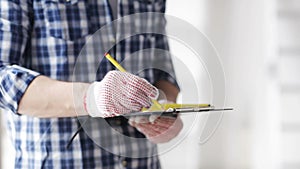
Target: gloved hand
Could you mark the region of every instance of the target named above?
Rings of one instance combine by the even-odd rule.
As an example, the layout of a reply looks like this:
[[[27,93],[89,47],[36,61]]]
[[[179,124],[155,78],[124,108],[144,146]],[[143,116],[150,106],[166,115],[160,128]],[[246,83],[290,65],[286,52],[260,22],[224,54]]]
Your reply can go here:
[[[181,130],[183,126],[182,120],[178,115],[177,119],[176,117],[164,116],[160,116],[153,122],[148,121],[146,117],[142,121],[138,122],[134,121],[136,120],[129,120],[129,124],[145,135],[147,139],[154,143],[164,143],[169,141],[178,135]]]
[[[99,82],[95,82],[90,85],[86,93],[84,104],[84,106],[89,115],[93,117],[113,117],[113,116],[132,112],[133,111],[140,111],[144,107],[151,107],[151,99],[156,99],[158,96],[158,89],[156,88],[144,79],[134,75],[126,72],[115,71],[111,71]]]

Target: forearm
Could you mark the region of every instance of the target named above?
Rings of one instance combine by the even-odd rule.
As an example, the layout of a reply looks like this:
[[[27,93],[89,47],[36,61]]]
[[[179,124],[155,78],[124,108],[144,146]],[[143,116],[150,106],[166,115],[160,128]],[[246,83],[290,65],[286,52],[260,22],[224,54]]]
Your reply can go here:
[[[83,98],[86,91],[89,85],[88,83],[79,83],[65,82],[54,80],[44,76],[37,76],[31,83],[27,89],[21,100],[19,104],[18,113],[31,116],[43,118],[58,117],[74,117],[78,116],[87,115],[83,108]]]
[[[19,104],[18,113],[23,115],[27,115],[41,118],[62,117],[73,117],[87,115],[89,114],[84,110],[83,105],[83,99],[87,89],[88,89],[89,85],[88,83],[79,83],[65,82],[54,80],[44,76],[37,76],[31,83],[27,89],[21,100]],[[171,101],[176,102],[177,95],[179,91],[173,84],[167,81],[162,80],[154,84],[159,89],[160,89],[165,93],[167,100]]]

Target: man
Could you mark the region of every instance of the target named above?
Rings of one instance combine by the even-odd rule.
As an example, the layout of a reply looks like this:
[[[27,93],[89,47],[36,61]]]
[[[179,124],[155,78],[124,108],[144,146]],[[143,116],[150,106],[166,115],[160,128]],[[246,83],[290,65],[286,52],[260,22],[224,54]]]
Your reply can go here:
[[[170,56],[160,57],[160,61],[169,72],[167,73],[153,69],[144,70],[139,77],[129,73],[113,71],[113,66],[106,60],[102,60],[96,73],[96,79],[88,79],[80,81],[72,82],[72,77],[77,57],[81,57],[80,52],[89,37],[99,29],[113,20],[113,9],[107,0],[92,1],[80,0],[18,0],[14,1],[0,0],[0,72],[1,94],[0,105],[6,117],[11,138],[16,151],[15,168],[156,168],[160,168],[156,147],[154,143],[167,142],[178,134],[182,127],[182,123],[179,118],[171,117],[159,117],[153,122],[138,123],[121,117],[111,118],[113,116],[138,111],[145,107],[151,107],[151,100],[156,99],[159,94],[157,89],[164,91],[167,100],[175,102],[178,91],[177,83],[168,73],[173,74]],[[164,50],[169,50],[165,37],[161,35],[140,34],[122,40],[109,51],[117,60],[122,61],[131,67],[135,66],[126,61],[126,57],[139,50],[157,48]],[[116,15],[121,17],[136,13],[147,12],[165,12],[165,0],[142,1],[134,0],[118,1],[117,5],[119,9]],[[115,136],[110,128],[102,125],[106,123],[124,135],[135,138],[148,138],[141,142],[127,142]],[[89,126],[88,129],[80,130],[78,135],[73,140],[69,148],[65,148],[70,139],[80,126]],[[83,56],[88,67],[94,65],[92,56]],[[95,72],[86,72],[76,73],[76,77],[86,77]],[[82,117],[87,117],[87,124],[77,121]],[[105,38],[117,36],[112,32],[108,32]],[[134,156],[128,155],[128,152],[135,152]],[[140,60],[151,56],[143,56]],[[141,21],[136,19],[136,23]],[[104,43],[105,39],[99,43]]]

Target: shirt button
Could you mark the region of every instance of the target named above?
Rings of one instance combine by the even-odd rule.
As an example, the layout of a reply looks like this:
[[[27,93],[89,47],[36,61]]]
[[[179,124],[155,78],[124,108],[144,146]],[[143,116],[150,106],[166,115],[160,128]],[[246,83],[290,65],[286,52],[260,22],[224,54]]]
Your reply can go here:
[[[122,164],[125,168],[127,166],[127,162],[128,161],[124,160],[123,159]]]
[[[70,2],[70,0],[65,0],[66,2]]]

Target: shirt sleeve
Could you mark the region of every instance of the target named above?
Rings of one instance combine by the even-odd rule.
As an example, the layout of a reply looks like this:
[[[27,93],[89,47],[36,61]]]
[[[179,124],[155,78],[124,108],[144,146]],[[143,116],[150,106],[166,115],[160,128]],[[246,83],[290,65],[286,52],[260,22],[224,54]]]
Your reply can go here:
[[[23,64],[24,58],[29,56],[24,56],[25,51],[27,45],[30,40],[31,31],[32,27],[32,5],[29,1],[25,0],[16,0],[12,1],[6,0],[1,0],[0,3],[0,108],[4,109],[17,114],[18,106],[19,103],[28,86],[35,77],[40,74],[20,66]]]
[[[151,75],[154,77],[150,78],[146,76],[144,77],[153,84],[161,80],[165,80],[171,83],[175,86],[180,90],[180,88],[176,80],[176,77],[173,63],[171,54],[170,52],[167,34],[165,29],[167,22],[168,21],[164,18],[163,20],[159,20],[155,25],[158,25],[154,28],[157,29],[161,29],[160,33],[161,32],[164,32],[164,34],[153,34],[152,37],[154,44],[154,49],[159,49],[154,52],[155,61],[153,62],[156,68],[156,69],[149,70],[150,72],[146,70],[145,74]],[[157,12],[164,14],[166,10],[166,0],[158,0],[159,4],[158,6],[157,4]]]
[[[167,38],[165,35],[155,35],[155,49],[159,49],[154,52],[155,59],[154,63],[156,68],[152,69],[153,72],[149,74],[153,74],[153,79],[151,80],[149,79],[153,84],[158,81],[163,80],[167,81],[171,83],[179,89],[181,89],[180,88],[176,80],[176,76],[172,59],[171,54],[169,51],[168,39]]]

